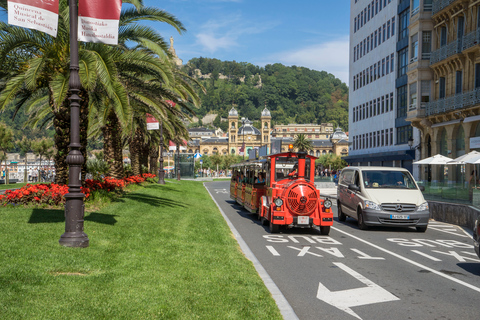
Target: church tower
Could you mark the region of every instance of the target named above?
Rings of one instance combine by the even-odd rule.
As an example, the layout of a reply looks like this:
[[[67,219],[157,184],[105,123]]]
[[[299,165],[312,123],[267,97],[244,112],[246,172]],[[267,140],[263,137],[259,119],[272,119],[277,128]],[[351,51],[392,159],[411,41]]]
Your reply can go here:
[[[232,108],[229,112],[228,117],[229,126],[228,129],[228,152],[231,154],[237,154],[237,146],[238,140],[237,142],[238,134],[238,114],[237,110],[233,107]]]
[[[261,114],[261,138],[262,140],[261,145],[265,145],[270,146],[271,138],[271,114],[269,110],[265,107]]]

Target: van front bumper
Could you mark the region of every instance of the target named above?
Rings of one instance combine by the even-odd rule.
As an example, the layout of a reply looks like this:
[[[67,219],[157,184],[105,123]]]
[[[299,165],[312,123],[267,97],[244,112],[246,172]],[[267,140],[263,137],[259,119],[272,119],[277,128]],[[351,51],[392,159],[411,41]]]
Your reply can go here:
[[[428,210],[424,211],[404,212],[399,213],[390,211],[376,210],[365,209],[363,212],[365,224],[371,226],[395,226],[399,227],[406,226],[414,226],[418,227],[427,226],[430,218],[430,214]]]

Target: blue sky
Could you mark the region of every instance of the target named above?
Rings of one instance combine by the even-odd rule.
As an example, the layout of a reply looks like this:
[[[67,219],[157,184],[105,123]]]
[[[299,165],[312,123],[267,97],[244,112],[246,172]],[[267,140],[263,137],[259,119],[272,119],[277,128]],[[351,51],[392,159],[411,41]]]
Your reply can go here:
[[[174,36],[174,46],[177,54],[185,63],[192,58],[197,57],[216,58],[223,61],[247,62],[261,66],[268,64],[279,63],[289,66],[294,65],[331,73],[348,85],[348,57],[350,0],[302,0],[296,1],[274,0],[144,0],[144,5],[160,8],[174,15],[183,23],[188,31],[180,36],[175,29],[165,24],[157,24],[151,25],[159,31],[168,43],[170,36]]]

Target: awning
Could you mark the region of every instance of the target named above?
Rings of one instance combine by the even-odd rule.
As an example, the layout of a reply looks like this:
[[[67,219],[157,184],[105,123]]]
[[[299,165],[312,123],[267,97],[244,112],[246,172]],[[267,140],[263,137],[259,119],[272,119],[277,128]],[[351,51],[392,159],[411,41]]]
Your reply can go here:
[[[351,155],[341,158],[348,163],[365,162],[381,161],[408,160],[412,161],[415,160],[415,150],[399,150],[401,151],[384,152],[367,154],[355,155]]]

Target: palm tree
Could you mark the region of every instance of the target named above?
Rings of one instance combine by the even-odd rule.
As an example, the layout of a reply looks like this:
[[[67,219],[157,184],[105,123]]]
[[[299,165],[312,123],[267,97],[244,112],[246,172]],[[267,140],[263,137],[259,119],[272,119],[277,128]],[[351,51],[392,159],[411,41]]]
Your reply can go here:
[[[305,134],[298,134],[295,138],[293,145],[295,149],[296,147],[299,151],[306,152],[313,150],[313,144],[311,140],[307,138]]]
[[[0,111],[12,104],[18,109],[27,108],[32,116],[31,123],[53,125],[55,129],[55,144],[58,150],[55,160],[58,183],[67,183],[67,168],[65,160],[67,155],[70,133],[70,125],[69,105],[67,98],[69,73],[69,13],[67,1],[59,1],[59,21],[57,38],[54,38],[39,31],[25,29],[0,22],[0,63],[10,68],[2,73],[0,83]],[[128,114],[129,103],[125,85],[118,80],[118,74],[115,70],[115,53],[133,52],[126,47],[126,42],[136,42],[144,51],[144,56],[155,55],[166,58],[167,46],[161,36],[151,28],[139,25],[137,21],[146,20],[169,23],[181,33],[184,29],[181,23],[171,15],[159,9],[143,7],[143,0],[128,0],[122,2],[134,4],[134,8],[122,11],[120,22],[119,45],[115,47],[91,43],[81,44],[79,52],[80,67],[79,74],[83,89],[80,93],[81,100],[81,150],[86,158],[86,148],[89,108],[93,105],[89,100],[94,96],[102,95],[108,98],[108,105],[115,110],[117,114]],[[168,78],[167,67],[158,72],[160,78]],[[7,11],[7,0],[0,0],[0,7]],[[149,69],[152,65],[147,62],[138,71]],[[119,122],[129,119],[127,115],[121,118]],[[117,47],[118,52],[111,52]]]
[[[32,151],[32,143],[25,135],[21,138],[23,139],[16,142],[17,145],[20,149],[20,155],[25,157],[24,164],[25,162],[24,169],[24,182],[26,183],[28,178],[27,163],[27,153]]]

